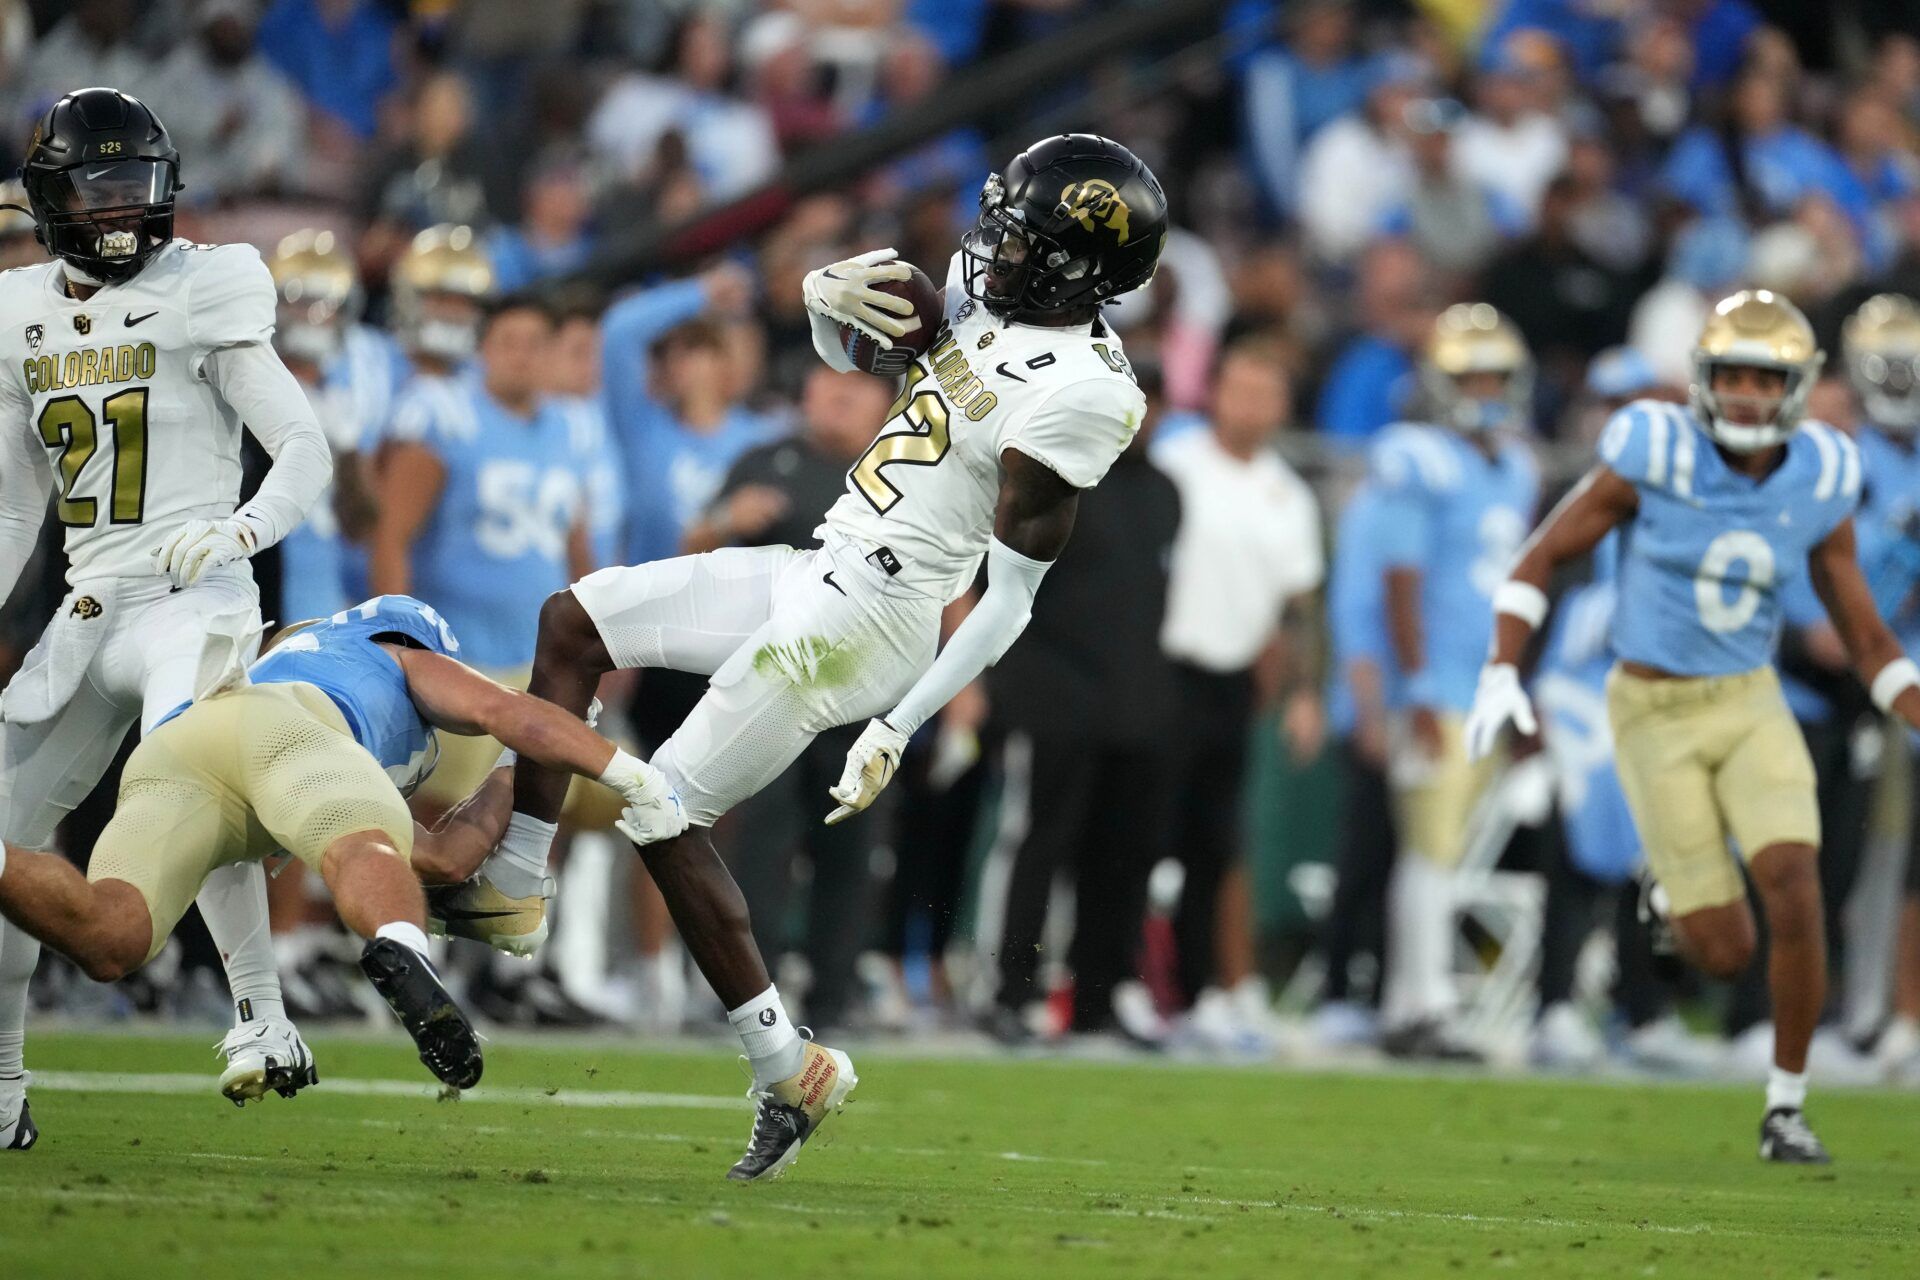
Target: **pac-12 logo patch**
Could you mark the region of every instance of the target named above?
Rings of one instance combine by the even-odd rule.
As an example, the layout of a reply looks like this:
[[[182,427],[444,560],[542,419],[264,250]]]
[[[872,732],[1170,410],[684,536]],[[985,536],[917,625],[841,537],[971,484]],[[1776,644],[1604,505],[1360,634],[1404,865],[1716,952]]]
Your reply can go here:
[[[39,351],[44,339],[44,326],[37,323],[26,325],[25,332],[25,339],[30,349],[35,352]]]
[[[82,596],[75,601],[71,610],[72,615],[87,620],[98,618],[104,611],[103,607],[93,596]]]

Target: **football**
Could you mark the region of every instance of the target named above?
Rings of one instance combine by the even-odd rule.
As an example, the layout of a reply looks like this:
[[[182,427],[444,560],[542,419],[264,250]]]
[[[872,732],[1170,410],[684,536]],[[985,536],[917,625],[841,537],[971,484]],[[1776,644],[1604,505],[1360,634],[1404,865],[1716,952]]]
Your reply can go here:
[[[850,362],[863,372],[888,377],[903,374],[914,358],[926,352],[932,346],[944,315],[943,293],[922,270],[908,263],[911,274],[906,279],[877,282],[873,287],[877,290],[906,300],[914,306],[914,314],[904,318],[909,326],[908,333],[894,338],[892,348],[883,348],[867,334],[852,325],[841,325],[841,343]]]

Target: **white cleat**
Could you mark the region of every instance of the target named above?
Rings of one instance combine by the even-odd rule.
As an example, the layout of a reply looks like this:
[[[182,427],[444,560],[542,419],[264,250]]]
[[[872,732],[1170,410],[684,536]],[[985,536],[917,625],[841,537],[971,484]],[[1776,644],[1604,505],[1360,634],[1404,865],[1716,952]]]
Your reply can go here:
[[[1533,1030],[1528,1050],[1530,1062],[1540,1069],[1583,1073],[1594,1069],[1605,1056],[1605,1047],[1597,1032],[1579,1010],[1568,1002],[1555,1002],[1543,1011]]]
[[[752,1090],[748,1095],[756,1104],[756,1113],[747,1151],[726,1175],[735,1182],[778,1178],[797,1158],[802,1148],[829,1116],[841,1110],[858,1081],[851,1062],[845,1053],[808,1042],[804,1047],[802,1071],[763,1090]]]
[[[266,1016],[241,1023],[229,1031],[217,1048],[229,1063],[219,1080],[220,1092],[238,1106],[262,1098],[270,1091],[291,1099],[300,1089],[319,1082],[312,1055],[293,1023],[282,1017]]]
[[[24,1151],[33,1147],[38,1139],[39,1132],[33,1121],[26,1096],[27,1088],[31,1080],[31,1072],[22,1072],[19,1076],[0,1078],[0,1151]]]

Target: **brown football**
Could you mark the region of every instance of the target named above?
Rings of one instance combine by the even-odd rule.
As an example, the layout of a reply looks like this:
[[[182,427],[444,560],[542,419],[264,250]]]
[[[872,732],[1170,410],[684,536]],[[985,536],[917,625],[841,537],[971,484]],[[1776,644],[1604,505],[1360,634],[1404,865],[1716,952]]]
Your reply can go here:
[[[943,293],[922,270],[908,263],[911,274],[905,279],[881,281],[874,284],[875,290],[908,300],[914,307],[914,314],[903,318],[910,326],[906,334],[893,338],[891,349],[884,349],[869,336],[851,325],[841,325],[841,342],[848,359],[857,368],[867,373],[890,377],[904,373],[914,358],[930,349],[944,318]]]

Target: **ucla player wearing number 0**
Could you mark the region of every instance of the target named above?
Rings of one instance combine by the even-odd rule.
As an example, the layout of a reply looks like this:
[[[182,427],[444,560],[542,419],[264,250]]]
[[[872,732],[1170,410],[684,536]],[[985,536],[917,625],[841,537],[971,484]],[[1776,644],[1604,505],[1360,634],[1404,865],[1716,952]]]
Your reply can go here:
[[[890,781],[910,734],[1011,645],[1026,623],[1036,587],[1070,534],[1079,491],[1097,483],[1135,435],[1145,403],[1100,307],[1151,278],[1168,228],[1164,193],[1147,167],[1126,148],[1103,138],[1078,134],[1039,141],[984,184],[979,220],[949,267],[943,328],[907,369],[887,427],[847,475],[847,490],[816,529],[819,547],[739,548],[596,572],[544,606],[531,691],[583,713],[603,672],[620,667],[669,667],[710,676],[707,694],[654,757],[663,786],[657,803],[628,807],[621,826],[637,843],[697,964],[728,1008],[752,1067],[757,1112],[747,1151],[728,1176],[745,1181],[779,1174],[856,1082],[846,1054],[803,1041],[788,1018],[754,943],[742,898],[708,838],[713,821],[781,774],[821,730],[873,717],[849,755],[828,822],[862,811]],[[902,301],[867,287],[873,280],[904,279],[909,269],[884,250],[813,272],[804,288],[821,359],[847,371],[842,325],[856,324],[885,346],[906,332]],[[516,778],[515,811],[497,859],[543,867],[564,791],[563,775],[523,767]],[[972,583],[984,556],[990,585],[936,658],[940,612]]]
[[[1771,664],[1781,614],[1780,587],[1803,565],[1875,703],[1920,726],[1920,674],[1880,617],[1857,558],[1853,516],[1862,486],[1861,455],[1852,441],[1825,424],[1801,419],[1823,357],[1806,320],[1792,304],[1767,291],[1744,291],[1715,306],[1696,346],[1689,408],[1641,400],[1617,412],[1602,435],[1600,461],[1536,532],[1495,598],[1496,635],[1467,726],[1471,751],[1483,756],[1510,720],[1532,719],[1515,664],[1548,610],[1544,589],[1555,566],[1587,552],[1612,528],[1622,530],[1619,597],[1611,638],[1616,661],[1606,692],[1618,769],[1652,873],[1668,897],[1679,944],[1691,960],[1718,977],[1737,975],[1752,959],[1756,929],[1735,857],[1747,863],[1769,925],[1775,1044],[1759,1150],[1765,1160],[1824,1164],[1828,1153],[1804,1120],[1807,1052],[1825,996],[1826,961],[1817,860],[1820,837],[1814,771]]]
[[[173,238],[180,160],[159,120],[140,102],[111,89],[92,87],[61,98],[37,125],[22,174],[38,237],[55,260],[0,274],[0,596],[12,589],[32,550],[51,489],[64,531],[72,592],[0,700],[0,833],[15,847],[49,849],[57,822],[91,791],[134,722],[145,730],[188,696],[209,616],[259,608],[247,558],[292,531],[331,478],[329,448],[308,401],[271,346],[276,302],[274,283],[256,251],[243,245],[204,246]],[[312,1078],[311,1056],[283,1015],[267,925],[263,875],[253,864],[215,871],[199,904],[228,967],[241,1019],[224,1045],[229,1062],[220,1087],[236,1102],[297,1089]],[[0,1150],[31,1142],[22,1054],[25,995],[39,945],[11,926],[0,924]],[[255,498],[238,506],[242,422],[275,459]]]

